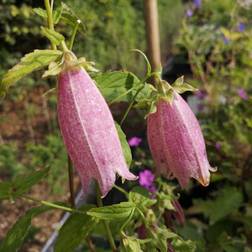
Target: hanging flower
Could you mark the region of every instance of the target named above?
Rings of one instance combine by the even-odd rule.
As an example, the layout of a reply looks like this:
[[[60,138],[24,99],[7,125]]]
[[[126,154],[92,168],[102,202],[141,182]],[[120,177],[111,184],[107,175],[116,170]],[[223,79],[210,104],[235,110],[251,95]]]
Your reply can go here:
[[[112,188],[116,178],[116,173],[128,180],[133,180],[137,178],[129,171],[124,158],[120,142],[111,113],[107,104],[93,81],[84,69],[74,66],[70,67],[72,58],[65,61],[65,69],[59,74],[58,81],[58,119],[61,132],[68,153],[75,168],[76,168],[81,180],[83,191],[88,193],[90,184],[93,178],[98,182],[102,195],[105,196]]]
[[[173,100],[170,102],[160,98],[157,102],[157,111],[148,115],[147,122],[147,131],[148,141],[152,155],[156,165],[156,169],[157,173],[162,174],[168,178],[176,177],[182,187],[186,187],[189,181],[190,177],[194,178],[199,181],[202,185],[207,186],[210,181],[210,170],[214,172],[209,163],[207,157],[205,143],[199,124],[195,116],[189,106],[177,92],[173,90]]]

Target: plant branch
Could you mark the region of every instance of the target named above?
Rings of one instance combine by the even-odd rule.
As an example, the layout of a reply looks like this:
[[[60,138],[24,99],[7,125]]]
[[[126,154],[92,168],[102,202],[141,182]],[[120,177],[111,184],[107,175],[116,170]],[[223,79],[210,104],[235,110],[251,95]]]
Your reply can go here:
[[[67,207],[60,205],[50,202],[42,200],[36,199],[32,197],[28,196],[22,196],[22,198],[28,200],[38,203],[42,205],[48,206],[53,208],[61,210],[72,213],[86,214],[86,213],[69,207]]]
[[[120,125],[121,127],[123,123],[127,117],[130,111],[134,104],[136,98],[141,91],[144,87],[144,85],[140,87],[137,91],[133,97],[131,102],[128,107],[120,123]]]
[[[48,26],[50,30],[54,30],[53,15],[52,16],[53,10],[50,4],[50,0],[44,0],[45,7],[47,14],[47,18]],[[55,50],[57,49],[56,45],[52,42],[51,41],[52,47],[52,49]]]
[[[112,234],[111,230],[110,229],[109,224],[106,220],[102,221],[106,231],[109,243],[110,243],[111,248],[113,252],[116,252],[117,250]],[[101,197],[101,194],[98,183],[97,182],[96,188],[97,186],[97,203],[98,207],[102,207],[103,205]]]
[[[74,42],[78,29],[81,22],[79,19],[78,19],[76,24],[72,33],[71,39],[69,44],[69,48],[71,51],[74,43]]]

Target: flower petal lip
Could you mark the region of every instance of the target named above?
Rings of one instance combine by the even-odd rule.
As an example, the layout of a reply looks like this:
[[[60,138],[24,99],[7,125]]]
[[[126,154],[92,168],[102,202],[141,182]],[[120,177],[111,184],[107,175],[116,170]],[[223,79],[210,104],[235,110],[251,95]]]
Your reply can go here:
[[[138,178],[129,171],[123,154],[120,142],[115,126],[114,121],[108,106],[105,100],[92,80],[85,70],[79,67],[75,68],[68,68],[60,73],[58,80],[58,119],[61,132],[66,148],[71,160],[79,175],[81,180],[83,191],[87,193],[92,179],[94,179],[98,182],[102,195],[105,196],[113,187],[117,173],[124,178],[130,180],[134,180]]]
[[[153,115],[149,115],[153,117],[156,123],[156,134],[151,138],[151,133],[147,130],[149,144],[154,161],[160,159],[160,153],[157,154],[157,143],[159,142],[162,147],[165,163],[162,167],[156,162],[157,169],[164,173],[164,168],[173,173],[174,177],[176,177],[183,188],[187,186],[189,181],[190,177],[194,178],[199,181],[202,185],[207,186],[210,181],[210,174],[209,170],[212,170],[207,158],[205,143],[198,121],[190,108],[180,95],[174,91],[174,98],[172,103],[169,103],[160,98],[157,102],[157,112]],[[151,122],[147,121],[148,126],[151,126]],[[154,126],[151,127],[153,130]]]

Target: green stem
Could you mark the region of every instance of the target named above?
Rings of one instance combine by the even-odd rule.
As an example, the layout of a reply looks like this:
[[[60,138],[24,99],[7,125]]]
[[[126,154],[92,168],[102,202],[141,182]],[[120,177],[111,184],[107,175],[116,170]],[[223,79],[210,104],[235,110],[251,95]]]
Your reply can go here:
[[[107,234],[108,240],[110,244],[111,248],[113,252],[116,252],[117,250],[113,237],[112,233],[110,229],[109,224],[108,222],[104,220],[103,223],[104,226]],[[97,203],[98,207],[102,207],[103,205],[101,197],[101,193],[98,185],[97,183]]]
[[[69,45],[69,49],[72,50],[72,49],[76,35],[80,24],[80,20],[77,20],[77,22],[74,28],[71,38]]]
[[[53,9],[51,8],[50,1],[51,0],[44,0],[45,7],[47,14],[47,18],[48,26],[50,30],[54,30],[53,15],[52,17]],[[56,45],[52,42],[51,41],[52,47],[52,49],[55,50],[57,49]]]
[[[115,184],[112,186],[122,193],[128,198],[129,195],[127,191],[126,191],[122,188],[118,186]]]
[[[85,214],[87,213],[71,208],[60,205],[50,202],[42,200],[39,200],[29,196],[22,196],[22,198],[38,203],[42,204],[43,205],[51,207],[57,209],[73,213]]]
[[[68,174],[69,188],[70,196],[69,200],[72,208],[75,208],[74,190],[74,182],[73,169],[71,160],[68,154]]]
[[[120,123],[120,125],[121,127],[123,123],[127,117],[130,111],[134,104],[136,98],[141,91],[144,87],[144,84],[142,87],[138,89],[133,98],[126,111]]]

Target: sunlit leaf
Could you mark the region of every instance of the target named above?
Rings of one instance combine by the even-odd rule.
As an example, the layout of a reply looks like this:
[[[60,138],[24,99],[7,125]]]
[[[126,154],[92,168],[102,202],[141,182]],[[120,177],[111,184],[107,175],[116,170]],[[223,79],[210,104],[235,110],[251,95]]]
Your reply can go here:
[[[54,61],[62,55],[62,52],[58,50],[36,50],[31,53],[27,54],[22,58],[20,62],[8,71],[3,77],[0,87],[0,93],[4,93],[10,85],[14,84],[16,82],[25,76],[31,73],[36,70],[40,69],[48,65],[52,62]]]
[[[123,202],[121,203],[97,208],[93,208],[88,211],[87,214],[93,217],[100,219],[113,221],[114,220],[121,219],[125,219],[132,215],[132,211],[134,211],[136,205],[130,202]]]

